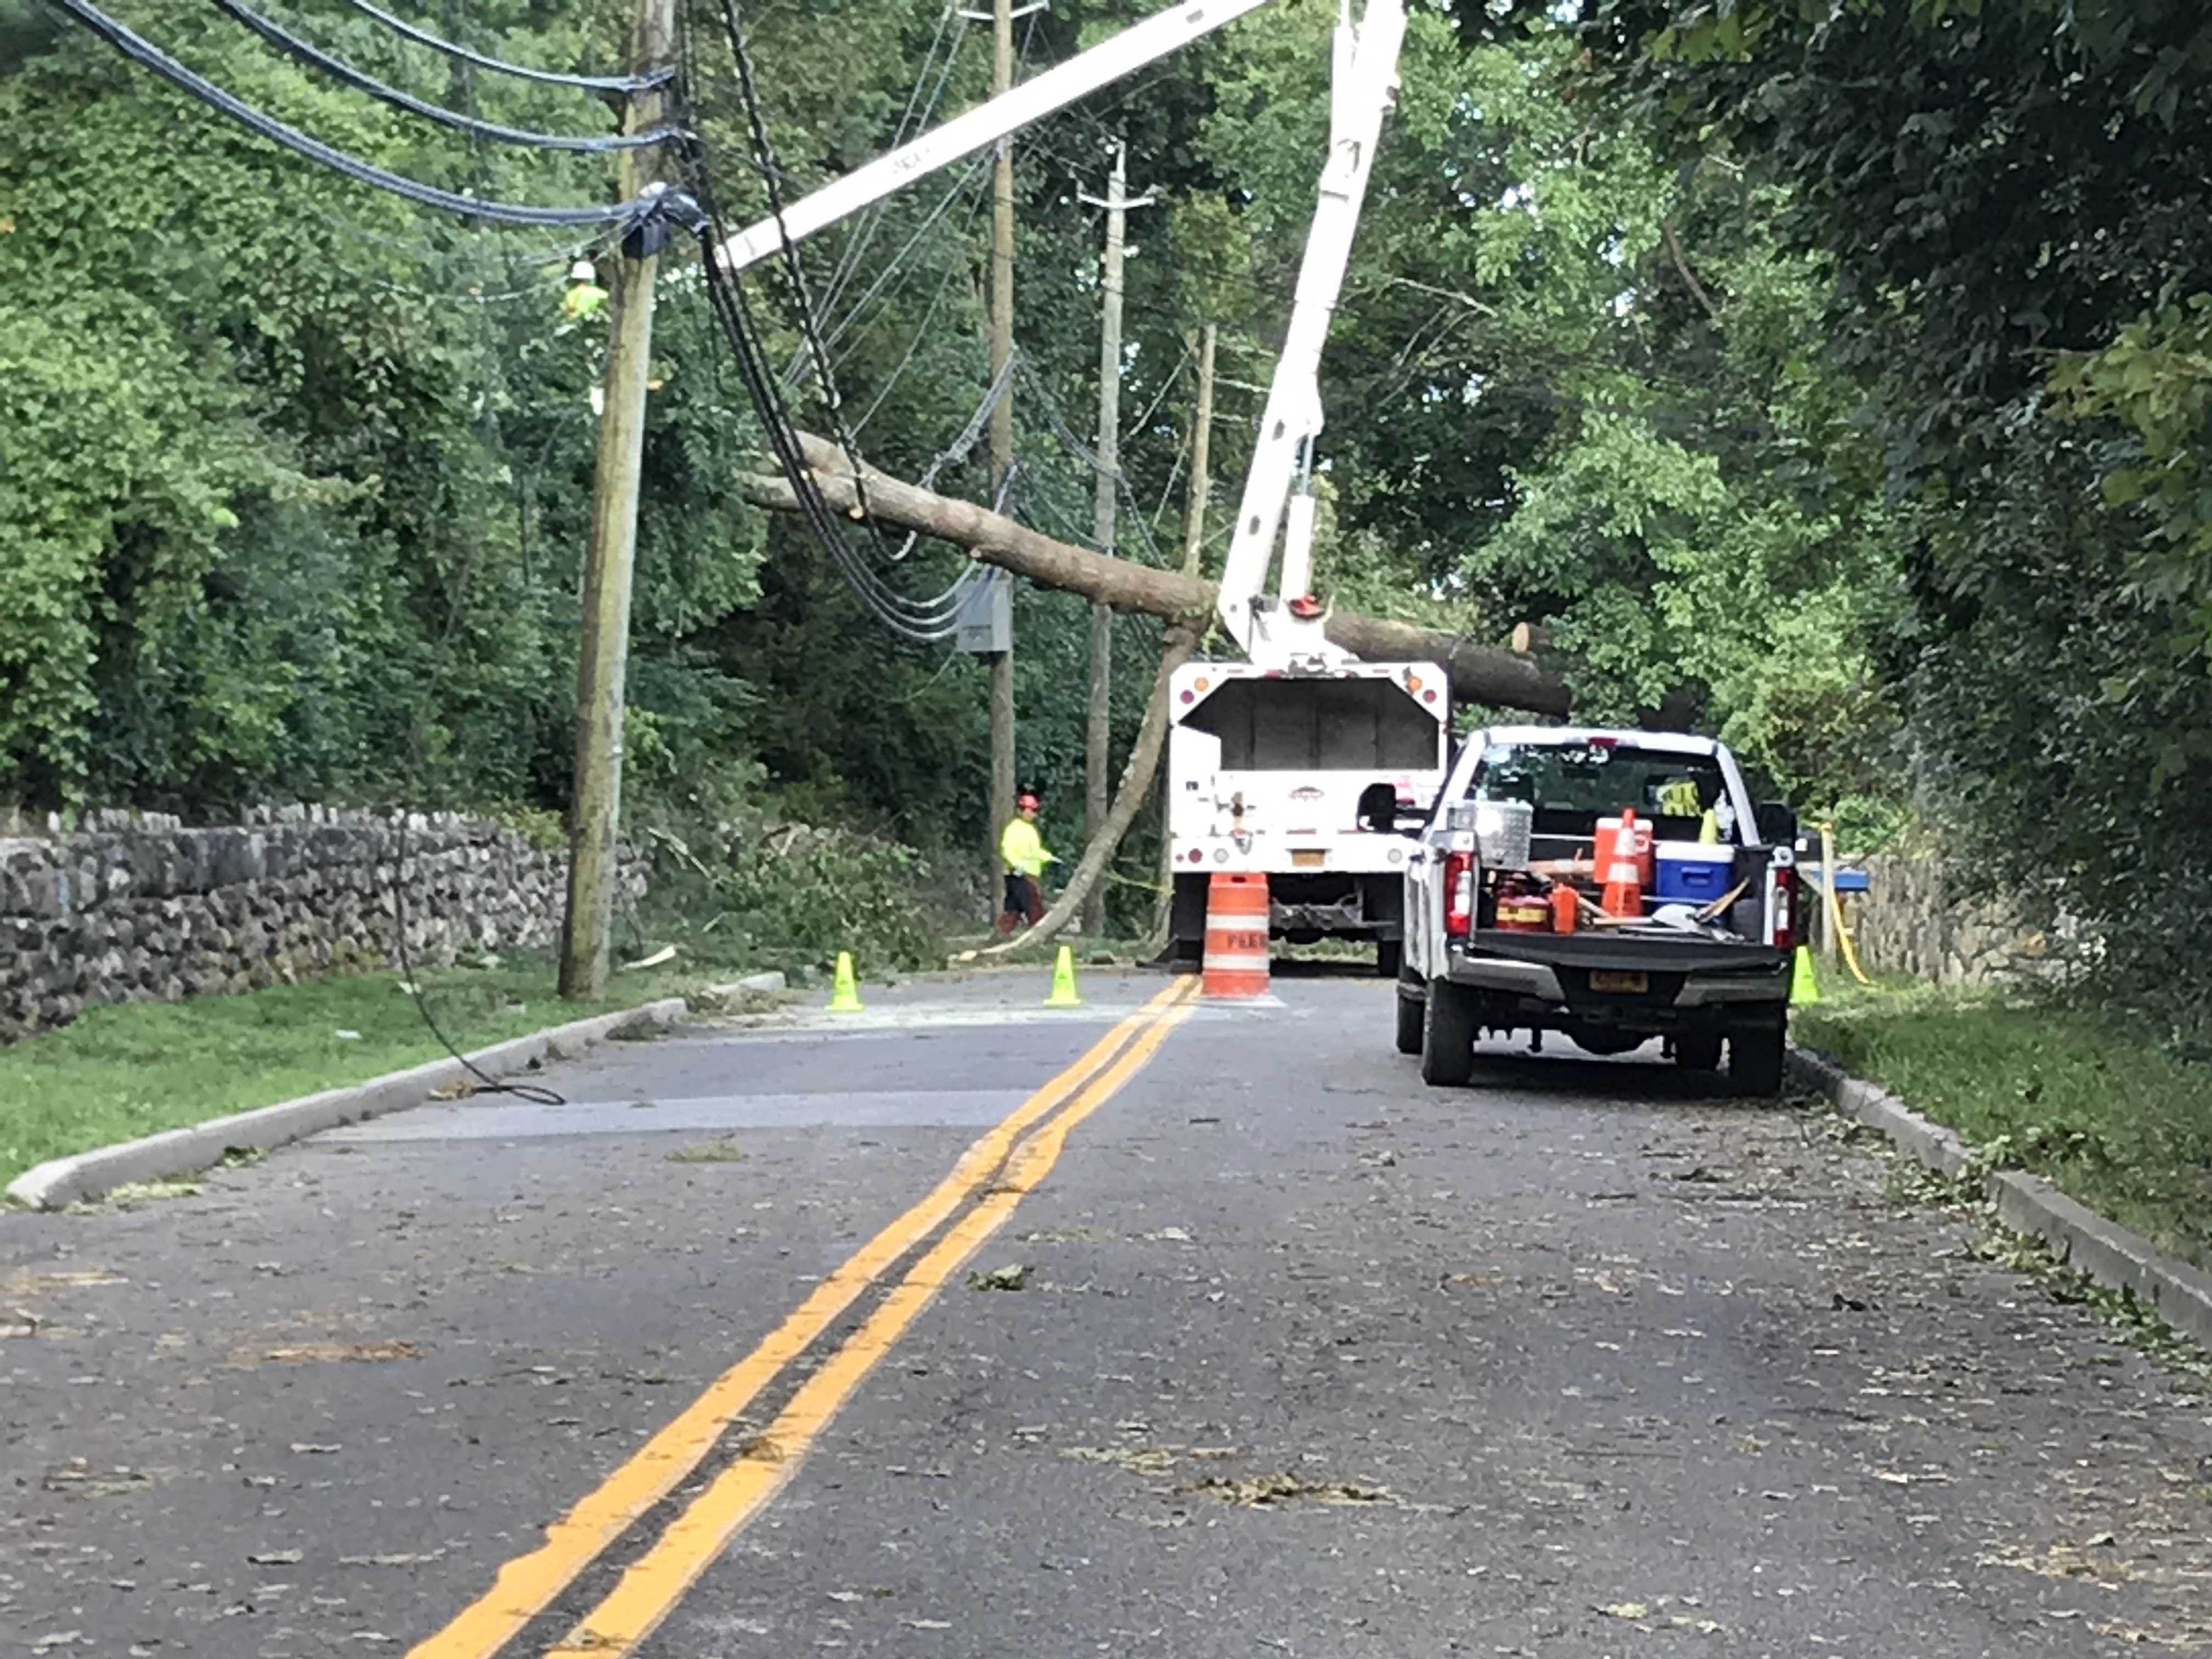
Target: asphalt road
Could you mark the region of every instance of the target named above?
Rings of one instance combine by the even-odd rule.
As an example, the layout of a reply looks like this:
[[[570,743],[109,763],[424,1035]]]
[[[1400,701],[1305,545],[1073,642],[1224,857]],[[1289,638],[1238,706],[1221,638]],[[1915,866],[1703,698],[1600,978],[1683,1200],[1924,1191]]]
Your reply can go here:
[[[1045,1012],[1037,975],[872,991],[865,1016],[688,1030],[546,1072],[567,1107],[481,1098],[427,1106],[210,1176],[201,1194],[120,1211],[0,1219],[0,1652],[272,1659],[283,1656],[1000,1656],[1820,1655],[1895,1657],[2212,1651],[2212,1404],[2034,1281],[1982,1257],[1966,1224],[1899,1196],[1883,1164],[1820,1110],[1721,1102],[1656,1062],[1496,1056],[1468,1091],[1428,1091],[1389,1045],[1390,987],[1364,976],[1278,977],[1279,1006],[1200,1006],[1163,977],[1087,978],[1082,1012]]]

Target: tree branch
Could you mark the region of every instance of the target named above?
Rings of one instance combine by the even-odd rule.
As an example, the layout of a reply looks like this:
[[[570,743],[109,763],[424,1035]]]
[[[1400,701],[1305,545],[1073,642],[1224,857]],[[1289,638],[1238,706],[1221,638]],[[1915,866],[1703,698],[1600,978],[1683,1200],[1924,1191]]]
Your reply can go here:
[[[1711,319],[1717,323],[1722,320],[1721,310],[1688,266],[1671,221],[1662,219],[1660,226],[1664,243],[1673,264],[1692,293]]]

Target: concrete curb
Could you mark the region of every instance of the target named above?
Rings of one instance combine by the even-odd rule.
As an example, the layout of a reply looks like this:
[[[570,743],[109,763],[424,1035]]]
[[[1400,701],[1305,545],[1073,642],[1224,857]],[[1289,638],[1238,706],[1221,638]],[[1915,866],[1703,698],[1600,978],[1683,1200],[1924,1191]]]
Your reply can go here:
[[[2063,1261],[2110,1289],[2128,1292],[2172,1327],[2212,1351],[2212,1275],[2164,1255],[2148,1240],[2093,1212],[2039,1176],[2016,1170],[1984,1172],[1981,1187],[2004,1226],[2042,1240]],[[1972,1148],[1955,1133],[1922,1116],[1872,1083],[1850,1077],[1826,1058],[1792,1044],[1790,1056],[1791,1076],[1850,1115],[1877,1129],[1924,1165],[1955,1180],[1974,1170]]]
[[[119,1186],[194,1173],[218,1164],[232,1150],[270,1150],[325,1130],[422,1104],[432,1093],[469,1075],[464,1065],[450,1057],[350,1085],[40,1164],[10,1182],[4,1195],[12,1205],[52,1212],[104,1194]],[[689,1012],[684,998],[666,998],[620,1012],[577,1020],[475,1051],[468,1057],[478,1068],[495,1076],[522,1071],[537,1060],[574,1058],[596,1043],[634,1026],[672,1024]]]

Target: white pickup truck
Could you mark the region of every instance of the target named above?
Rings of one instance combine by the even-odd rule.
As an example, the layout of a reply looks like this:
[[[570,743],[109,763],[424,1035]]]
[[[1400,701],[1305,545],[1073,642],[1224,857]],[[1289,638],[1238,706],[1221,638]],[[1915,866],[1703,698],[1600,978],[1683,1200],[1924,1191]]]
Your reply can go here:
[[[1418,1054],[1425,1082],[1463,1085],[1473,1074],[1474,1042],[1488,1032],[1558,1030],[1589,1053],[1620,1054],[1659,1037],[1678,1064],[1706,1071],[1718,1067],[1725,1041],[1730,1079],[1742,1092],[1771,1097],[1782,1085],[1796,912],[1794,815],[1778,803],[1753,804],[1733,755],[1718,741],[1688,734],[1516,726],[1477,732],[1462,749],[1407,866],[1404,896],[1406,950],[1398,988],[1396,1039],[1400,1053]],[[1639,916],[1602,918],[1594,900],[1602,877],[1600,825],[1631,809],[1650,830],[1658,867],[1698,872],[1703,886],[1681,902],[1645,890]]]

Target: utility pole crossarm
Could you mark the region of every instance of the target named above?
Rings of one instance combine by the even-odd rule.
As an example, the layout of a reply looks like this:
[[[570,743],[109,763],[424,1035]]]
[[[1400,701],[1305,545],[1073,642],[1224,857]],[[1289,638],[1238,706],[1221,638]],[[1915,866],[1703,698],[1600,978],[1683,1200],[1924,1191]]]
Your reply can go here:
[[[922,177],[957,161],[1255,10],[1268,0],[1185,0],[970,110],[785,208],[781,230],[774,217],[762,221],[726,240],[720,252],[729,269],[742,269],[775,252],[786,234],[795,242],[815,234]]]

